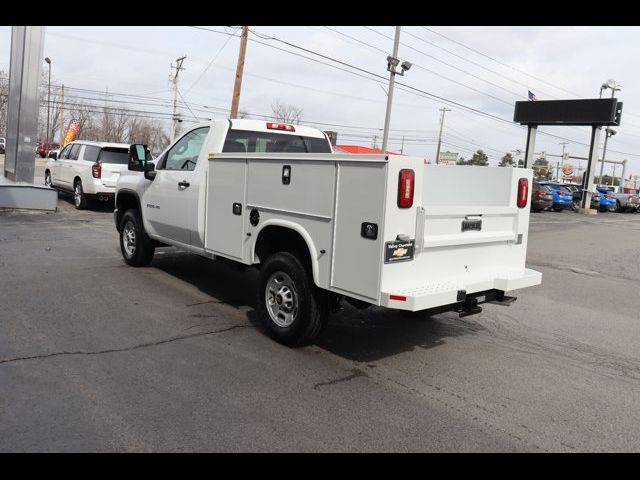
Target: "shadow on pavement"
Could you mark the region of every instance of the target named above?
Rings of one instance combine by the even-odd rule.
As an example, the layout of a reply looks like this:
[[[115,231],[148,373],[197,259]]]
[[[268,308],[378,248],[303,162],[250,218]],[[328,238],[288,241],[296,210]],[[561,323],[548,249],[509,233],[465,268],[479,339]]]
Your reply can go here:
[[[341,311],[331,316],[328,326],[316,343],[320,347],[334,354],[350,360],[365,362],[374,361],[418,348],[433,348],[445,343],[446,338],[475,334],[485,328],[472,318],[458,318],[457,314],[450,313],[429,317],[419,313],[405,312],[375,307],[359,311],[343,301]],[[248,268],[243,271],[235,265],[221,261],[210,261],[189,253],[164,248],[157,250],[152,266],[195,286],[204,293],[218,301],[237,308],[247,306],[253,309],[247,313],[247,320],[264,333],[255,309],[256,303],[257,273],[255,269]]]
[[[332,317],[326,330],[317,343],[318,346],[334,354],[350,360],[361,362],[370,362],[419,348],[428,349],[443,345],[447,338],[474,334],[486,328],[471,318],[460,318],[454,313],[441,314],[431,317],[419,312],[415,313],[375,307],[360,311],[343,302],[343,309]]]

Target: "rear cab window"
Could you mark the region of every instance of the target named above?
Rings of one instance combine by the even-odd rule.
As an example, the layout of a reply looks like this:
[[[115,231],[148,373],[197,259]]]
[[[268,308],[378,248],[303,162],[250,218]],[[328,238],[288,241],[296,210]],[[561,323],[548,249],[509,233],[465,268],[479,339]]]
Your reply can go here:
[[[290,134],[242,130],[229,130],[222,151],[226,152],[263,153],[331,153],[331,149],[329,141],[325,137],[320,138]]]

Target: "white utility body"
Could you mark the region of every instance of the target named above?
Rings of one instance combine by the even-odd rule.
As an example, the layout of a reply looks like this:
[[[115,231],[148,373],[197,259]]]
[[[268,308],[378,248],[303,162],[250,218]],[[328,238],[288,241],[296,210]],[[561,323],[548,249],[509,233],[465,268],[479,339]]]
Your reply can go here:
[[[132,160],[130,170],[118,179],[115,217],[125,261],[133,265],[149,264],[155,245],[175,245],[209,258],[221,257],[246,265],[263,265],[274,254],[290,252],[307,270],[314,303],[346,297],[356,305],[376,305],[405,310],[454,310],[464,314],[479,312],[478,304],[487,301],[506,302],[504,292],[540,284],[541,273],[525,268],[529,218],[532,170],[516,168],[426,165],[422,158],[397,155],[334,154],[326,134],[313,128],[247,120],[217,120],[193,127],[155,160],[155,171],[143,173],[144,162]],[[272,280],[265,278],[257,302],[275,339],[292,345],[310,341],[322,328],[301,327],[297,334],[288,333],[307,316],[306,286],[297,283],[296,272],[288,272],[286,266],[267,268]],[[130,210],[138,217],[126,226],[125,213]],[[278,277],[278,267],[286,274]]]

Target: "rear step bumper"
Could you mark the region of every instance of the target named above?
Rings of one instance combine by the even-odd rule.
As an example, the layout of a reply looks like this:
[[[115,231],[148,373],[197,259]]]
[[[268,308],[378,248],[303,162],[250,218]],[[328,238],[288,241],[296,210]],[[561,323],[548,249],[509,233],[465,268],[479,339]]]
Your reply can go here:
[[[414,311],[442,308],[444,312],[451,310],[457,311],[473,309],[480,303],[493,302],[504,305],[512,302],[511,297],[504,297],[504,292],[541,284],[542,273],[529,269],[517,272],[509,272],[497,275],[492,278],[461,282],[450,281],[430,284],[389,292],[382,292],[381,305],[390,308]],[[502,292],[502,297],[494,295],[494,291]]]

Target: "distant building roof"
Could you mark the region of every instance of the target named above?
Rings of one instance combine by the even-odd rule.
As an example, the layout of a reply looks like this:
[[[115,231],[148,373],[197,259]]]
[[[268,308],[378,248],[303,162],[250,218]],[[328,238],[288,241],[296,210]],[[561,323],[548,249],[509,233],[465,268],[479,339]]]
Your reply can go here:
[[[381,149],[362,146],[356,145],[336,145],[335,148],[341,150],[347,153],[358,154],[381,154],[383,153]],[[386,153],[392,155],[399,155],[398,153],[394,152],[387,151]]]

